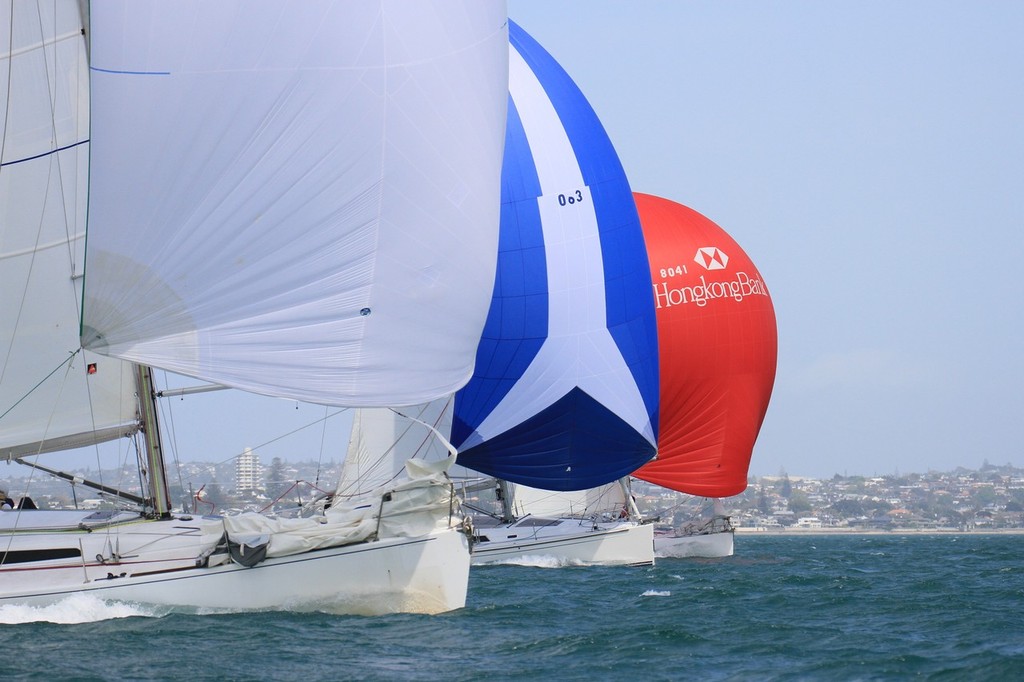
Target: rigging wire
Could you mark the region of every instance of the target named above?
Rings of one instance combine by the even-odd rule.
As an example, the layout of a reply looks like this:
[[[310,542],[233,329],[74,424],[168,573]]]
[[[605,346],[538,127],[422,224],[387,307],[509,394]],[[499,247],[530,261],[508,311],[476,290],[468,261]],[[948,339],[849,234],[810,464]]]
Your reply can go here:
[[[358,487],[354,492],[350,489],[352,485],[358,485],[359,481],[370,480],[372,487],[389,484],[398,479],[402,475],[402,470],[392,471],[389,477],[378,482],[369,477],[369,473],[384,467],[385,462],[390,459],[391,454],[402,440],[417,423],[427,427],[428,431],[421,439],[420,443],[414,451],[413,458],[421,456],[428,451],[427,445],[433,437],[432,431],[436,432],[442,421],[445,413],[449,410],[451,405],[449,396],[449,402],[438,414],[431,425],[405,414],[394,408],[385,408],[396,414],[405,418],[408,422],[402,432],[396,436],[392,444],[364,469],[360,469],[354,479],[348,482],[350,487],[342,494],[341,489],[342,481],[339,481],[339,495],[346,497],[353,497],[361,494],[365,491]],[[354,423],[352,429],[357,429]]]
[[[329,410],[328,406],[324,406],[324,412],[325,416],[321,435],[320,450],[317,465],[314,487],[319,486],[321,472],[327,431],[327,425],[326,416]],[[296,409],[298,409],[298,405],[296,402]]]
[[[254,452],[280,441],[322,423],[326,434],[327,421],[332,419],[345,412],[350,408],[343,408],[330,414],[330,407],[326,407],[324,416],[308,423],[249,448]],[[185,490],[182,468],[183,468],[181,450],[178,445],[176,423],[173,416],[169,416],[169,423],[174,454],[174,461],[181,490]],[[216,479],[218,468],[246,454],[244,450],[198,470],[196,473],[205,473]],[[166,409],[168,415],[174,415],[169,404]],[[322,436],[321,451],[326,436]],[[310,484],[318,489],[319,477],[316,484]],[[177,396],[183,402],[186,396]],[[197,494],[204,488],[206,484],[203,484]],[[165,382],[169,383],[166,378],[167,372],[165,372]],[[160,407],[162,413],[164,408]]]
[[[174,418],[174,411],[170,400],[165,404],[161,401],[157,401],[160,406],[160,412],[166,414],[165,424],[167,428],[163,432],[164,436],[168,438],[171,451],[173,455],[173,462],[174,470],[182,495],[183,512],[189,513],[192,505],[184,503],[188,498],[184,494],[185,489],[184,482],[182,475],[182,468],[177,441],[177,435]],[[161,370],[163,378],[164,386],[169,385],[166,370]],[[165,468],[167,463],[165,459]]]

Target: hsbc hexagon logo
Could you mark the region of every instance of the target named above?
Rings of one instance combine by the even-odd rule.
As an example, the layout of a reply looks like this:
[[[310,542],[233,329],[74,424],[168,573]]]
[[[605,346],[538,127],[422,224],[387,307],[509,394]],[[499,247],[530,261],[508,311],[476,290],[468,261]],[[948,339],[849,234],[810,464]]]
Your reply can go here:
[[[718,270],[725,269],[729,260],[727,255],[716,247],[700,247],[697,252],[693,260],[707,270]]]

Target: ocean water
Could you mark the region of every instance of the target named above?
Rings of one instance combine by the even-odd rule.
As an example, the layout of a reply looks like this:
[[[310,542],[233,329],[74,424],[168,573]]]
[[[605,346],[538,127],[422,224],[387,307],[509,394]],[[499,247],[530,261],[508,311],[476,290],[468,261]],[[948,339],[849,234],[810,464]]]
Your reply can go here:
[[[1024,535],[737,536],[736,556],[721,560],[662,559],[652,568],[502,565],[473,568],[467,608],[438,616],[347,617],[318,613],[247,613],[225,614],[162,613],[130,605],[110,605],[83,599],[40,610],[0,607],[0,675],[3,679],[154,680],[724,680],[1024,680]]]

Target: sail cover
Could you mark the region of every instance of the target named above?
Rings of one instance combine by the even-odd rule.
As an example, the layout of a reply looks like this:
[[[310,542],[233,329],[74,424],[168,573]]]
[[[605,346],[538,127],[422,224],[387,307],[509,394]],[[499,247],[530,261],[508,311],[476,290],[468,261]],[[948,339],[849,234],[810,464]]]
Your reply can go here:
[[[0,0],[0,15],[11,22],[0,31],[0,129],[0,459],[80,446],[116,437],[135,429],[134,384],[131,369],[122,362],[77,352],[84,246],[89,150],[88,71],[78,2],[35,3]]]
[[[418,404],[455,391],[468,381],[493,286],[499,217],[501,157],[507,99],[507,16],[505,2],[465,0],[331,2],[125,0],[93,4],[91,14],[92,150],[83,345],[96,351],[248,391],[330,405],[388,406]]]
[[[557,62],[521,28],[510,22],[509,109],[502,176],[501,223],[498,275],[472,381],[457,394],[452,441],[460,450],[459,463],[478,472],[545,490],[576,490],[601,485],[633,471],[654,455],[657,396],[657,339],[646,252],[629,185],[610,140],[584,96]]]
[[[773,305],[761,274],[738,244],[715,223],[692,209],[666,199],[638,193],[635,198],[648,248],[656,304],[661,376],[660,424],[657,459],[641,467],[634,476],[671,489],[695,495],[720,497],[738,494],[745,489],[752,451],[769,403],[775,377],[777,353],[777,331]]]

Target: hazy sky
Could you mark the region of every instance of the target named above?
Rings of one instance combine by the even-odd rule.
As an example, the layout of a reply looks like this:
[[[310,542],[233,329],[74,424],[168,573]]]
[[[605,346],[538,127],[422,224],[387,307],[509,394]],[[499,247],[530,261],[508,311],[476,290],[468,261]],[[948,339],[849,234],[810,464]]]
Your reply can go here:
[[[619,154],[634,190],[663,196],[695,208],[727,230],[753,259],[771,290],[779,326],[779,365],[774,395],[753,457],[751,473],[816,476],[889,474],[1008,463],[1024,467],[1024,365],[1019,340],[1024,312],[1024,283],[1018,272],[1024,243],[1024,2],[719,2],[572,0],[510,0],[510,16],[550,51],[576,81],[601,118]],[[324,408],[248,396],[210,394],[166,402],[166,446],[186,460],[225,461],[246,446],[258,446],[262,459],[342,459],[351,416],[305,430],[299,438],[270,441],[323,415]]]
[[[1024,244],[1024,2],[649,2],[510,0],[510,15],[563,65],[595,108],[619,153],[634,190],[671,198],[705,214],[731,234],[758,265],[771,291],[779,326],[779,362],[775,390],[750,469],[756,474],[882,474],[1008,463],[1024,467],[1024,365],[1020,340],[1024,307],[1024,283],[1019,270]]]

